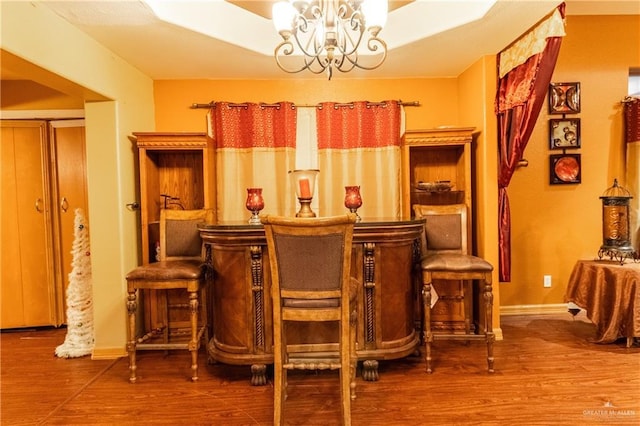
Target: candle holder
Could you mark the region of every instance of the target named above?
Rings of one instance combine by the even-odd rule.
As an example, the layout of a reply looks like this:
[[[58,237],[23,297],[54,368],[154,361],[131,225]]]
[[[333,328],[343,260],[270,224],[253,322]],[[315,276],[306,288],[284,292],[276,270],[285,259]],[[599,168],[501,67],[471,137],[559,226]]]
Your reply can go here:
[[[298,200],[300,204],[300,210],[296,213],[296,217],[300,217],[307,218],[316,217],[316,214],[312,210],[310,206],[313,196],[315,188],[315,183],[319,170],[315,169],[306,169],[302,170],[298,170],[288,171],[292,179],[292,184],[295,189]]]
[[[247,199],[245,204],[247,209],[253,213],[248,222],[248,223],[253,225],[262,224],[259,217],[259,213],[264,207],[264,200],[262,194],[262,188],[247,188]]]
[[[362,204],[362,200],[360,192],[360,186],[345,186],[345,197],[344,204],[350,211],[356,215],[356,221],[359,222],[361,221],[361,217],[357,214],[357,210]]]

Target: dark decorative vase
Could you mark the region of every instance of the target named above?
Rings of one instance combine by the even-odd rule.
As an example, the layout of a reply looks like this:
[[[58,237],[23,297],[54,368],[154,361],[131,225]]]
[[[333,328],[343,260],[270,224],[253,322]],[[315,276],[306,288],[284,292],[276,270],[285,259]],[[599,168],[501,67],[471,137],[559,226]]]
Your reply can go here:
[[[262,188],[247,188],[247,193],[246,208],[253,213],[249,221],[250,224],[260,224],[259,212],[264,208],[264,200],[262,194]]]
[[[361,219],[357,213],[357,209],[362,206],[362,200],[360,192],[360,186],[345,186],[345,199],[344,203],[346,207],[351,211],[349,212],[356,214],[357,219],[358,223]]]

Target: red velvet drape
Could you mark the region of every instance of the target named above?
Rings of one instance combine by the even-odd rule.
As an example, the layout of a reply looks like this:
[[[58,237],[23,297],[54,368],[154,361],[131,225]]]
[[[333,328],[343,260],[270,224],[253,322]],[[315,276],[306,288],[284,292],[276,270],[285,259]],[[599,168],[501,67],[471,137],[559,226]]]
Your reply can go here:
[[[632,243],[640,257],[640,97],[629,97],[624,100],[625,131],[626,149],[626,189],[628,189],[634,198],[630,201],[631,205],[630,212],[630,226]]]
[[[499,192],[499,275],[500,281],[506,282],[510,281],[511,273],[511,243],[510,238],[511,220],[507,188],[515,170],[518,162],[523,157],[524,151],[530,137],[543,104],[556,62],[562,41],[562,37],[548,37],[543,52],[532,56],[524,63],[514,68],[499,80],[496,98],[496,112],[498,120],[499,166],[498,188]],[[557,7],[564,19],[564,3]]]
[[[640,98],[632,98],[630,97],[624,101],[625,129],[625,142],[628,144],[640,141]]]

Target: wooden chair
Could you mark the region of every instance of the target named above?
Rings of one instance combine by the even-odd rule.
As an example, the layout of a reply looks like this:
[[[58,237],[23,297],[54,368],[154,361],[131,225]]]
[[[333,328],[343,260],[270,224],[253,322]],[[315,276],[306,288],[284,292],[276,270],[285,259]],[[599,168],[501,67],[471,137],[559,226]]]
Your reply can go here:
[[[465,204],[453,205],[414,205],[413,208],[416,218],[425,218],[425,236],[420,266],[422,271],[424,320],[423,327],[425,346],[426,373],[432,373],[432,361],[431,348],[434,340],[470,340],[481,339],[486,341],[488,355],[487,359],[489,372],[494,372],[493,345],[495,338],[492,327],[492,307],[493,303],[492,284],[492,274],[493,266],[484,259],[469,254],[467,208]],[[480,280],[483,284],[482,290],[484,305],[484,329],[481,334],[471,333],[468,325],[471,320],[468,316],[471,311],[471,294],[467,294],[473,287],[469,285],[463,285],[463,297],[465,305],[466,325],[465,333],[442,333],[434,334],[431,328],[431,288],[434,280],[440,280],[444,283],[463,280]]]
[[[197,225],[212,220],[213,215],[211,210],[179,210],[163,209],[160,213],[160,261],[140,266],[129,272],[126,277],[128,294],[127,306],[129,321],[127,350],[129,355],[130,382],[135,383],[137,379],[136,350],[161,350],[186,349],[190,351],[192,359],[191,365],[192,381],[198,381],[198,351],[204,335],[205,342],[208,336],[206,283],[207,267],[203,260],[202,243]],[[143,290],[148,290],[165,296],[163,303],[158,303],[160,321],[139,338],[136,321],[138,306],[138,293]],[[179,304],[176,308],[189,308],[189,320],[187,325],[189,340],[172,338],[170,331],[171,306],[166,295],[168,291],[177,289],[187,290],[189,300],[188,304]],[[153,343],[158,340],[162,342]]]
[[[340,369],[340,389],[343,424],[350,425],[350,400],[355,397],[355,370],[357,361],[355,349],[355,291],[349,291],[354,284],[350,277],[353,230],[356,217],[353,213],[343,216],[320,218],[289,218],[265,215],[261,219],[265,229],[271,275],[271,287],[273,306],[274,372],[274,425],[283,424],[283,408],[287,393],[287,371],[295,369],[306,370]],[[337,343],[293,343],[293,338],[287,345],[287,327],[293,322],[327,322],[338,322],[339,334]]]

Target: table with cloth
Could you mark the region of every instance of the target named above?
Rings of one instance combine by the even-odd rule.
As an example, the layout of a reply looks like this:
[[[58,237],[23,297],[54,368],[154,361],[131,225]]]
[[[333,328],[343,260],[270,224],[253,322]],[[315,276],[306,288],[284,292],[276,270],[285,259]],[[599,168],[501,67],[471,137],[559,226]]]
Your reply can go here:
[[[640,337],[640,263],[628,261],[623,264],[615,261],[601,260],[579,260],[575,265],[572,271],[567,288],[565,299],[586,310],[587,316],[597,327],[596,336],[593,341],[597,343],[611,343],[621,338],[626,338],[628,348],[633,342],[634,338]]]

